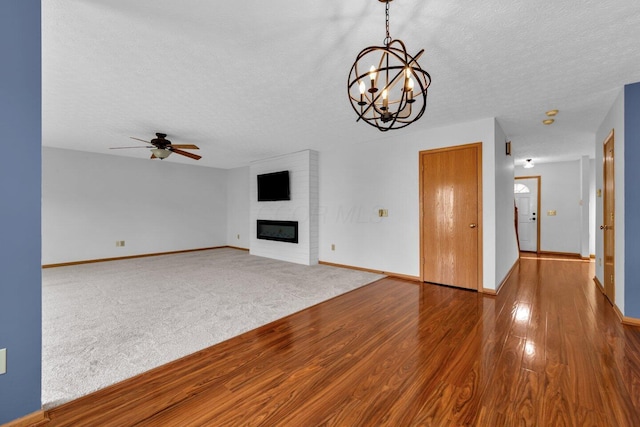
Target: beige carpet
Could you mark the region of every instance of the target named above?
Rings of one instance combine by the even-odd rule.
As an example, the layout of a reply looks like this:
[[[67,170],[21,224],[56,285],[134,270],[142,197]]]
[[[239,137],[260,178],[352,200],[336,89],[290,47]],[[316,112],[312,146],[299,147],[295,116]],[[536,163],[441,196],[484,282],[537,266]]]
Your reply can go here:
[[[232,249],[217,249],[205,251],[47,269],[43,269],[43,406],[50,408],[217,343],[379,279],[381,275],[320,265],[310,267],[250,255],[244,251]]]

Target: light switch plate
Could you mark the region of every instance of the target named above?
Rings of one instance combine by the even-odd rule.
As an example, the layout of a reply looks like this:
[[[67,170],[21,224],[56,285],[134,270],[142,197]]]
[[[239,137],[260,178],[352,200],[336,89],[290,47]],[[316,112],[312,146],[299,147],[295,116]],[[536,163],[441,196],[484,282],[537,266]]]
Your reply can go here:
[[[6,373],[6,349],[0,349],[0,375],[1,375]]]

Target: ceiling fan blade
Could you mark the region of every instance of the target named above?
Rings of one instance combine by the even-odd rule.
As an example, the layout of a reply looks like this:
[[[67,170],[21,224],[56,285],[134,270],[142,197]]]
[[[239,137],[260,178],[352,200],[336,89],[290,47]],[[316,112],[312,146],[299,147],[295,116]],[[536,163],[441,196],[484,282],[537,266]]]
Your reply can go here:
[[[175,147],[171,146],[167,148],[170,151],[184,156],[189,157],[195,160],[199,160],[201,157],[201,156],[174,148]]]
[[[132,139],[147,143],[148,144],[151,142],[149,141],[148,141],[141,139],[133,137],[129,137]]]
[[[195,145],[191,144],[171,144],[171,147],[181,149],[199,149],[199,147]]]
[[[156,148],[153,146],[129,146],[127,147],[111,147],[108,149],[122,149],[139,148]]]

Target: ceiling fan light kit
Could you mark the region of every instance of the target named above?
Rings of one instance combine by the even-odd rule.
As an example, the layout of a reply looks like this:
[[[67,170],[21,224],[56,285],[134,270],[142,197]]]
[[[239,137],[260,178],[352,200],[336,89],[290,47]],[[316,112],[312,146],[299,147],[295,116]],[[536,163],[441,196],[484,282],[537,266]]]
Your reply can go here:
[[[431,83],[431,75],[420,67],[418,60],[424,52],[424,48],[414,56],[408,54],[404,42],[399,39],[391,39],[389,31],[389,3],[393,0],[377,0],[385,4],[386,34],[383,46],[370,46],[360,52],[351,68],[347,85],[349,99],[352,107],[358,115],[357,121],[362,120],[382,131],[403,128],[419,119],[425,112],[427,100],[427,91]]]
[[[162,160],[168,157],[172,153],[168,150],[159,148],[155,148],[150,150],[152,154],[153,157],[158,158]]]

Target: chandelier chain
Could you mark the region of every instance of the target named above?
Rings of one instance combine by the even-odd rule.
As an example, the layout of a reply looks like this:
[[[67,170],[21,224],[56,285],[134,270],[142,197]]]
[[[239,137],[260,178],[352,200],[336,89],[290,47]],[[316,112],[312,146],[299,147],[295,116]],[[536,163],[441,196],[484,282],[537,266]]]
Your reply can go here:
[[[386,1],[385,16],[386,32],[386,36],[384,40],[384,45],[387,46],[390,44],[391,40],[390,34],[389,15],[389,5],[390,1]]]

